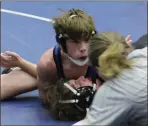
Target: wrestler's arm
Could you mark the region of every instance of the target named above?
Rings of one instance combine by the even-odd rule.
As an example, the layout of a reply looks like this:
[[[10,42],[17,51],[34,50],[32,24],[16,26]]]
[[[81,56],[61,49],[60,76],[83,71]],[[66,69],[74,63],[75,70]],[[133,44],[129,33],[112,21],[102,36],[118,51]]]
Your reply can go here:
[[[37,65],[30,62],[22,58],[20,58],[19,62],[20,60],[20,64],[19,67],[24,71],[28,73],[34,77],[37,78]],[[44,61],[43,57],[46,58],[48,58],[44,60],[50,59],[49,60],[51,59],[52,61],[52,56],[53,48],[52,48],[48,50],[41,56],[41,63],[43,58]]]
[[[1,75],[1,100],[5,100],[6,99],[11,98],[20,94],[24,93],[37,89],[36,77],[30,76],[31,73],[31,76],[34,72],[36,74],[33,74],[37,76],[36,67],[38,65],[35,65],[29,62],[19,58],[16,62],[12,61],[12,62],[8,60],[8,63],[13,66],[13,64],[14,64],[19,61],[21,64],[21,66],[21,67],[14,70],[8,74],[5,74]],[[46,60],[47,59],[48,59],[50,54],[52,55],[53,50],[52,52],[51,48],[49,51],[46,51],[43,55],[44,57],[45,53],[47,56]],[[20,66],[20,65],[14,65],[18,67]],[[47,52],[49,53],[47,54],[46,52]]]
[[[16,65],[16,67],[20,67],[7,74],[2,74],[1,77],[1,95],[0,99],[3,100],[11,98],[21,94],[24,93],[35,90],[36,89],[37,89],[36,79],[37,77],[36,66],[38,66],[20,57],[18,60],[20,65]]]
[[[19,67],[24,71],[28,73],[34,77],[37,78],[37,73],[36,69],[37,65],[30,62],[22,58],[20,61],[20,66]]]
[[[1,64],[0,62],[1,67],[8,68],[12,68],[10,69],[18,67],[22,69],[21,70],[31,75],[36,78],[37,76],[36,68],[36,64],[34,64],[26,60],[17,54],[17,53],[9,51],[5,51],[3,54],[2,52],[0,56],[1,58]]]

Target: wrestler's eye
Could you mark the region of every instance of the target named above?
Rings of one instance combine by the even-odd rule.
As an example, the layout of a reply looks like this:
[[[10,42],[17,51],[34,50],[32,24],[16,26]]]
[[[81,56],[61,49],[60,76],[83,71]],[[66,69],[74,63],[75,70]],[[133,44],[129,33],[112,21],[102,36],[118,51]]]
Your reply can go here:
[[[73,42],[78,44],[82,42],[88,43],[88,40],[73,40],[75,41]]]
[[[78,40],[71,40],[72,43],[78,43]]]

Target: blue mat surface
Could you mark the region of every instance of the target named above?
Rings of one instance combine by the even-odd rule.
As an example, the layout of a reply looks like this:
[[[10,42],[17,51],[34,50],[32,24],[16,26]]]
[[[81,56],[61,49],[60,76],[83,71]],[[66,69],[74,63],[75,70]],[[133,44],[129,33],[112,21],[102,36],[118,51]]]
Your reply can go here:
[[[62,13],[57,9],[60,8],[66,11],[72,8],[82,9],[88,13],[94,18],[96,26],[98,31],[116,31],[120,32],[125,36],[131,33],[133,41],[137,40],[141,36],[147,32],[147,2],[2,2],[1,8],[5,9],[10,10],[32,14],[48,18],[53,18]],[[3,13],[2,11],[1,16],[1,48],[2,52],[9,50],[16,52],[26,59],[34,63],[38,63],[37,62],[44,51],[50,48],[56,44],[55,38],[55,34],[52,27],[52,24],[38,20],[28,18],[11,14]],[[65,125],[70,125],[75,122],[63,122],[54,120],[49,114],[47,114],[38,98],[38,91],[34,91],[29,93],[24,94],[17,97],[8,101],[1,102],[1,125],[53,125],[51,126],[58,125],[56,126]]]

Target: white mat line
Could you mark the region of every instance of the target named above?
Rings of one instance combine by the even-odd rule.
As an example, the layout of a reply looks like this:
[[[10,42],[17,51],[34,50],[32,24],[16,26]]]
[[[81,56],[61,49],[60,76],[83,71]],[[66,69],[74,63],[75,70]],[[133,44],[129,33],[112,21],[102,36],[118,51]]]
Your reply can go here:
[[[1,12],[3,12],[16,15],[22,16],[26,17],[40,20],[52,23],[53,23],[55,22],[51,19],[46,18],[34,15],[20,12],[9,10],[5,9],[1,9]]]

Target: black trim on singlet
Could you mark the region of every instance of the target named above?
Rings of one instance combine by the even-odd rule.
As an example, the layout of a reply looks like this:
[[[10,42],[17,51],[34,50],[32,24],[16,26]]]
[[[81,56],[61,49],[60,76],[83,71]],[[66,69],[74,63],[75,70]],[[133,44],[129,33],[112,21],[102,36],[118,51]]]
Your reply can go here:
[[[53,53],[53,57],[56,65],[57,71],[58,79],[62,78],[66,78],[65,77],[63,70],[62,62],[61,57],[61,51],[60,53],[61,50],[59,46],[57,44],[54,48]]]

